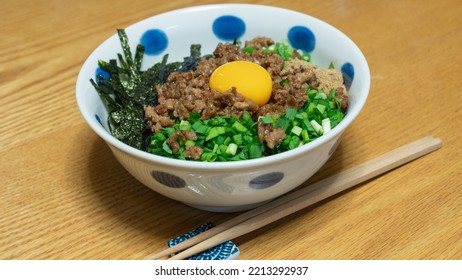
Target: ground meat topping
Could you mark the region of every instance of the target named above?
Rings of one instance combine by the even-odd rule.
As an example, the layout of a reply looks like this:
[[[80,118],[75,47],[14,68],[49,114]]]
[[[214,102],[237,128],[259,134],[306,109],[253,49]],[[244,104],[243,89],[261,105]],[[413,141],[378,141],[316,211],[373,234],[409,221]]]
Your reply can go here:
[[[272,39],[265,37],[257,37],[244,43],[246,47],[251,46],[255,48],[251,53],[244,52],[240,46],[227,43],[219,43],[213,53],[213,58],[205,58],[200,61],[195,71],[171,73],[167,80],[164,84],[156,86],[159,105],[145,107],[145,114],[147,125],[154,133],[165,127],[173,126],[175,122],[174,117],[182,120],[187,119],[192,112],[200,113],[202,119],[207,119],[217,116],[232,116],[241,117],[244,112],[250,113],[256,121],[259,116],[278,116],[285,113],[288,107],[299,109],[304,105],[308,98],[305,88],[321,89],[328,94],[332,88],[336,90],[336,97],[340,100],[342,109],[346,109],[348,102],[347,90],[343,84],[343,76],[333,69],[318,69],[316,65],[301,60],[295,51],[291,60],[286,61],[280,56],[273,52],[267,53],[263,49],[274,44]],[[216,68],[226,63],[239,60],[243,60],[257,63],[266,69],[272,77],[273,81],[271,97],[269,102],[260,107],[251,100],[246,100],[234,87],[222,94],[210,88],[209,81],[211,75]],[[273,148],[285,138],[285,133],[280,129],[275,129],[270,125],[258,124],[259,140],[265,142],[269,148]],[[182,132],[176,132],[167,140],[174,153],[178,148],[178,138],[191,139],[192,135],[186,135]],[[185,157],[196,158],[203,152],[198,149],[188,148],[185,152]]]
[[[272,124],[264,124],[260,122],[258,124],[258,134],[260,142],[266,142],[268,148],[272,149],[276,146],[282,142],[282,140],[287,136],[282,128],[274,128]]]
[[[195,146],[186,146],[183,154],[185,157],[186,158],[190,158],[196,160],[200,159],[201,156],[203,152],[203,150],[201,147]]]
[[[195,132],[188,130],[177,130],[173,132],[173,133],[166,141],[169,145],[171,148],[173,153],[175,153],[179,150],[180,146],[178,142],[178,140],[184,141],[191,140],[197,140],[197,136]]]

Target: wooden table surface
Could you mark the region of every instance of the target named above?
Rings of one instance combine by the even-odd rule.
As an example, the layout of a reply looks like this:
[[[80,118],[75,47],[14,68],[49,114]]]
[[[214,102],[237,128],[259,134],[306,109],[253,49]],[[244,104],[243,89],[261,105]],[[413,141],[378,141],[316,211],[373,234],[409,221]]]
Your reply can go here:
[[[211,213],[191,208],[155,193],[131,177],[116,160],[107,146],[87,125],[78,111],[75,99],[75,82],[81,66],[92,50],[115,32],[140,20],[170,10],[193,5],[210,4],[217,1],[152,1],[88,0],[72,1],[50,0],[0,0],[0,259],[142,259],[152,253],[165,248],[167,240],[209,221],[219,223],[237,215],[233,213]],[[427,135],[442,138],[443,146],[440,150],[364,184],[355,189],[318,204],[235,240],[241,251],[241,259],[462,259],[462,2],[458,0],[408,1],[349,1],[345,0],[281,1],[238,1],[278,6],[310,14],[335,26],[356,42],[367,58],[372,73],[370,96],[361,114],[347,130],[338,149],[324,167],[306,183],[313,182],[368,160],[392,149]]]

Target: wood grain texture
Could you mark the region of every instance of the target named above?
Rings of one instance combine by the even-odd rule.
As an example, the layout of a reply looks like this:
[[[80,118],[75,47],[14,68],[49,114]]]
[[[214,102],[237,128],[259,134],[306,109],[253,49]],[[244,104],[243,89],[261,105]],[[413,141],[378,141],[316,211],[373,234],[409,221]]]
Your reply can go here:
[[[298,189],[261,206],[248,211],[215,227],[163,251],[148,257],[148,259],[157,259],[174,254],[169,260],[182,260],[195,255],[229,240],[235,239],[272,223],[334,196],[345,192],[363,183],[393,170],[441,148],[442,144],[440,139],[427,136],[414,141],[360,164],[309,185],[302,185]]]
[[[232,213],[211,213],[190,208],[151,191],[132,178],[117,162],[103,141],[92,132],[81,117],[75,103],[75,83],[79,69],[91,51],[116,31],[151,15],[186,6],[213,3],[217,1],[124,1],[118,0],[80,1],[36,0],[2,0],[0,12],[0,197],[0,259],[142,259],[152,253],[164,249],[168,239],[192,229],[207,221],[221,222],[237,215]],[[230,2],[267,4],[296,10],[312,15],[330,23],[345,33],[358,44],[368,60],[372,77],[370,96],[363,111],[346,132],[338,149],[322,169],[306,183],[315,182],[426,135],[431,135],[443,139],[443,148],[421,159],[366,183],[355,189],[309,208],[234,240],[240,249],[242,259],[462,259],[462,147],[460,143],[462,123],[462,65],[462,2],[455,0],[399,1],[334,1],[257,1],[229,1]]]

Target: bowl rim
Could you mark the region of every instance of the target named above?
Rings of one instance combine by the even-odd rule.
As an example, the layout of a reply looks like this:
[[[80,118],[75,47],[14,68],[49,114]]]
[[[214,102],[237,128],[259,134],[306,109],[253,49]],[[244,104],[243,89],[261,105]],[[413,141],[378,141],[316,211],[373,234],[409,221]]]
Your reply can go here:
[[[307,14],[292,10],[268,5],[250,4],[210,4],[206,5],[199,5],[176,9],[154,15],[136,22],[126,27],[127,31],[146,21],[151,21],[155,19],[169,14],[186,13],[193,13],[211,9],[246,9],[250,7],[297,14],[315,21],[331,29],[349,43],[358,56],[362,68],[365,76],[361,78],[363,83],[356,106],[352,109],[349,107],[344,119],[328,133],[312,141],[294,149],[277,154],[260,158],[235,161],[221,162],[209,162],[186,160],[169,158],[149,153],[130,146],[124,143],[113,136],[105,129],[96,120],[85,104],[83,94],[88,94],[84,83],[89,83],[84,77],[83,71],[89,64],[95,52],[117,34],[112,35],[96,47],[86,59],[79,71],[76,83],[76,94],[77,104],[80,111],[86,122],[96,134],[104,140],[107,144],[135,157],[144,161],[171,167],[190,169],[215,170],[220,170],[224,168],[228,170],[247,168],[274,164],[283,161],[301,156],[313,150],[340,135],[353,121],[357,117],[364,106],[368,97],[370,88],[370,70],[366,59],[359,48],[348,36],[338,29],[328,23]]]

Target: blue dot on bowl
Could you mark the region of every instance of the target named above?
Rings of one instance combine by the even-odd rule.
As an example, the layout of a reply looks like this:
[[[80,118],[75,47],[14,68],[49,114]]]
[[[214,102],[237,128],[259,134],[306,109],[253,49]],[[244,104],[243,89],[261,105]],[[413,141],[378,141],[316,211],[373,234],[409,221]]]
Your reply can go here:
[[[99,82],[101,78],[105,80],[109,80],[110,78],[110,74],[106,71],[102,69],[99,67],[97,67],[95,73],[95,78],[96,82]]]
[[[282,180],[284,176],[284,173],[280,172],[270,172],[272,173],[267,173],[259,176],[253,179],[249,182],[249,187],[253,188],[254,189],[264,189],[272,186],[276,184]]]
[[[168,187],[175,188],[182,188],[186,186],[186,182],[181,178],[172,174],[160,171],[151,171],[151,176],[158,182]]]
[[[101,125],[102,126],[104,127],[102,123],[101,119],[98,114],[95,114],[95,118]]]
[[[227,41],[232,41],[237,38],[239,38],[244,34],[246,30],[246,26],[244,21],[240,18],[235,16],[229,15],[225,15],[219,17],[214,21],[212,26],[213,32],[219,39]]]
[[[306,27],[302,26],[294,26],[288,31],[288,35],[287,36],[290,43],[292,47],[296,48],[308,53],[313,51],[315,47],[316,41],[315,35],[314,34],[311,30]]]
[[[158,29],[151,29],[146,31],[145,31],[141,37],[140,42],[140,44],[144,46],[145,50],[145,54],[150,55],[157,55],[161,53],[167,48],[168,44],[168,38],[167,36],[162,30]]]
[[[354,79],[355,71],[354,72],[354,67],[351,63],[347,62],[343,64],[341,68],[341,72],[343,77],[345,86],[347,90],[349,90]]]

